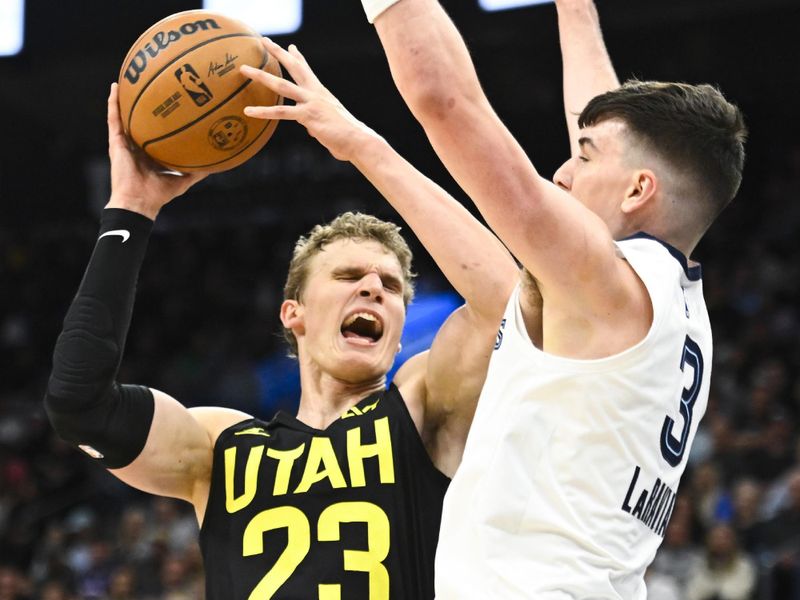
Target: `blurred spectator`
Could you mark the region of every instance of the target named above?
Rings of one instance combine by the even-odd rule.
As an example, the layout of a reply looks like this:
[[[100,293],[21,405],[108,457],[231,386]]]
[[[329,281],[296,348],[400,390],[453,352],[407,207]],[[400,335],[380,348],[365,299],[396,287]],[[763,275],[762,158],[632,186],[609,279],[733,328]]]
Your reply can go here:
[[[104,596],[104,600],[138,600],[136,593],[136,582],[134,572],[132,568],[123,566],[115,570],[112,574],[109,583],[108,594]]]
[[[66,562],[67,544],[67,535],[62,523],[51,523],[35,548],[29,571],[30,576],[34,584],[38,585],[50,580],[56,580],[72,587],[74,583],[74,572]]]
[[[69,586],[63,582],[58,580],[51,580],[44,583],[37,596],[40,600],[73,600],[75,597],[70,590]]]
[[[138,505],[133,505],[126,508],[122,514],[116,539],[115,555],[119,561],[124,560],[134,565],[141,565],[149,558],[152,551],[145,536],[147,524],[147,516],[145,510]]]
[[[160,581],[162,590],[160,596],[164,600],[196,600],[198,588],[197,573],[194,573],[190,570],[189,565],[185,558],[176,554],[168,555],[163,563]]]
[[[748,552],[752,552],[756,549],[758,532],[762,518],[761,508],[762,488],[760,484],[753,479],[745,478],[737,480],[733,487],[733,516],[731,525],[736,533],[741,546]]]
[[[32,600],[31,589],[30,583],[16,566],[7,564],[0,564],[0,600]]]
[[[77,587],[80,597],[89,600],[99,600],[105,596],[109,588],[111,576],[115,569],[116,565],[113,559],[111,546],[110,542],[104,539],[95,539],[90,544],[89,548],[90,552],[88,568],[78,577]]]
[[[787,480],[787,490],[788,494],[786,506],[774,517],[765,523],[758,533],[757,542],[762,560],[770,569],[769,576],[773,597],[792,599],[800,597],[800,468],[793,470]]]
[[[692,542],[692,507],[685,497],[679,496],[669,524],[666,531],[664,540],[649,570],[652,577],[658,576],[662,582],[670,582],[678,591],[680,597],[684,597],[687,584],[687,579],[700,559],[701,550]],[[650,586],[648,582],[648,591]]]
[[[691,493],[694,501],[697,518],[706,530],[713,524],[721,520],[725,521],[729,519],[732,511],[731,499],[722,485],[720,470],[716,463],[710,461],[697,466],[691,476]]]
[[[152,517],[148,520],[145,536],[149,541],[161,541],[165,542],[170,552],[181,553],[185,552],[188,547],[197,544],[199,530],[196,518],[191,507],[188,503],[165,497],[154,497],[151,502]]]
[[[648,569],[645,577],[645,581],[647,588],[647,596],[648,600],[684,600],[679,585],[670,577]]]
[[[739,550],[734,530],[728,525],[721,524],[713,527],[707,535],[705,552],[702,560],[696,563],[689,576],[686,593],[687,600],[747,600],[752,599],[756,583],[756,569],[751,559]]]

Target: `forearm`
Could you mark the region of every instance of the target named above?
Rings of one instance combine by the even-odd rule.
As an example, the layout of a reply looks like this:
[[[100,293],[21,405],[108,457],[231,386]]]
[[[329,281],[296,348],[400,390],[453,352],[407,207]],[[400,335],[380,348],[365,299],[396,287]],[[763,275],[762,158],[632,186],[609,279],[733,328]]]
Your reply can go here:
[[[115,382],[132,314],[136,283],[153,222],[142,215],[119,209],[106,209],[103,214],[98,240],[81,284],[65,318],[63,329],[55,345],[52,370],[45,399],[45,406],[52,423],[61,436],[77,445],[91,447],[104,457],[106,466],[117,468],[131,461],[144,444],[152,415],[152,396],[146,388],[122,389]],[[119,423],[120,429],[114,432],[114,422]]]
[[[456,291],[464,298],[470,309],[483,318],[494,321],[501,317],[508,296],[517,280],[518,270],[515,261],[500,241],[466,209],[443,189],[421,173],[397,153],[381,138],[375,136],[360,145],[351,161],[397,211],[422,243]]]
[[[568,127],[572,154],[576,155],[578,151],[578,116],[590,99],[620,85],[604,42],[597,10],[593,0],[556,0],[563,69],[563,88],[565,115]]]
[[[462,37],[437,0],[401,0],[379,15],[374,24],[384,49],[394,81],[403,98],[417,119],[425,126],[452,117],[454,109],[465,103],[483,100],[483,93],[470,55]]]
[[[522,260],[532,242],[531,212],[537,212],[542,188],[542,181],[526,154],[493,110],[480,85],[477,74],[464,42],[451,20],[436,0],[400,0],[375,19],[375,25],[390,64],[395,82],[404,99],[422,125],[435,151],[450,173],[477,207],[491,228],[506,244],[517,259]]]
[[[397,87],[423,127],[435,151],[450,173],[477,207],[491,228],[515,256],[544,286],[561,290],[568,298],[576,280],[596,272],[596,256],[605,257],[610,243],[607,227],[592,213],[571,196],[539,175],[526,153],[494,111],[482,89],[465,44],[456,28],[436,0],[400,0],[375,18],[375,24],[389,61]]]

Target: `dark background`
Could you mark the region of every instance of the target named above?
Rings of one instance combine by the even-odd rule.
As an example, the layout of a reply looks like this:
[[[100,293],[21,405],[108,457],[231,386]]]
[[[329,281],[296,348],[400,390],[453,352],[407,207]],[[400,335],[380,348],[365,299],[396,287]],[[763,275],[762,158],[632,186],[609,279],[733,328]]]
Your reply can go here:
[[[800,4],[795,0],[601,0],[599,8],[609,51],[621,77],[715,83],[743,109],[751,132],[741,193],[698,248],[716,342],[711,401],[681,489],[684,509],[673,516],[672,534],[659,553],[675,560],[659,569],[681,583],[715,547],[706,537],[726,525],[758,572],[758,585],[747,598],[800,598],[800,569],[800,481],[794,506],[791,481],[800,467],[798,437],[800,346],[800,140],[797,114],[800,86]],[[55,337],[93,246],[99,211],[108,196],[105,107],[109,84],[116,79],[123,56],[142,31],[168,14],[199,7],[191,2],[84,1],[79,3],[30,0],[26,4],[26,45],[21,55],[0,59],[0,508],[0,600],[25,596],[4,594],[4,564],[13,565],[18,588],[35,597],[56,571],[32,566],[52,548],[70,557],[84,545],[105,544],[110,557],[116,551],[119,506],[140,506],[152,519],[166,509],[124,489],[51,435],[40,406]],[[163,388],[188,404],[224,404],[268,416],[278,407],[292,408],[296,399],[269,388],[276,363],[284,353],[276,314],[293,241],[313,225],[350,208],[398,219],[351,166],[334,160],[296,124],[283,122],[265,149],[242,167],[206,180],[162,211],[144,266],[121,380]],[[561,68],[554,6],[548,5],[491,14],[480,11],[476,0],[445,2],[467,40],[489,98],[544,175],[551,175],[568,154],[560,88]],[[356,116],[377,130],[420,169],[467,202],[441,166],[393,86],[378,40],[357,1],[306,0],[302,30],[275,41],[298,44],[320,78]],[[410,235],[423,293],[449,289],[435,266]],[[93,597],[76,562],[64,577],[79,597]],[[743,484],[754,483],[757,494],[750,507],[740,497]],[[196,558],[183,548],[184,571],[199,574]],[[172,553],[147,554],[162,574]],[[155,597],[166,590],[142,590],[144,577],[136,566],[140,597]],[[97,560],[92,568],[106,564],[106,584],[122,566]],[[43,539],[60,531],[63,539],[48,546]]]
[[[86,213],[87,196],[93,191],[86,169],[105,155],[105,101],[109,83],[115,80],[127,49],[145,28],[169,13],[198,7],[191,2],[103,2],[93,0],[76,3],[35,0],[27,2],[25,51],[20,56],[0,59],[0,106],[5,122],[1,153],[0,190],[3,200],[3,223],[20,225],[77,219]],[[795,0],[648,0],[644,2],[607,0],[600,5],[608,44],[621,76],[715,82],[745,109],[753,128],[750,163],[766,158],[760,149],[772,146],[767,140],[791,127],[798,85],[797,40],[800,6]],[[566,153],[559,89],[560,63],[553,5],[489,14],[480,11],[476,0],[446,3],[470,44],[483,82],[495,106],[544,172],[553,172]],[[324,81],[356,115],[384,133],[423,169],[437,174],[436,162],[393,88],[377,38],[365,20],[358,2],[306,0],[303,29],[299,32],[276,40],[297,43]],[[225,189],[226,207],[216,215],[256,202],[278,212],[285,221],[287,205],[304,212],[321,194],[311,194],[288,179],[284,169],[258,177],[255,167],[208,182],[207,188]],[[283,125],[262,160],[270,163],[289,159],[296,144],[307,145],[301,130]],[[194,195],[213,195],[204,189]]]

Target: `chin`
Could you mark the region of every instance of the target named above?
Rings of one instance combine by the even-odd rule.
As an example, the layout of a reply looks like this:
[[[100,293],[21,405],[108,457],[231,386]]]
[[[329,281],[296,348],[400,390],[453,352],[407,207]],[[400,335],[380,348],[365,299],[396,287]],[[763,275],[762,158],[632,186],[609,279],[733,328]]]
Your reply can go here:
[[[336,377],[352,383],[367,381],[385,376],[391,367],[392,363],[387,361],[385,358],[374,355],[370,356],[363,353],[347,353],[344,358],[343,362],[336,371]]]
[[[335,374],[336,378],[342,381],[352,384],[359,384],[366,383],[378,380],[385,376],[388,370],[376,368],[366,368],[362,369],[354,368],[347,368]]]

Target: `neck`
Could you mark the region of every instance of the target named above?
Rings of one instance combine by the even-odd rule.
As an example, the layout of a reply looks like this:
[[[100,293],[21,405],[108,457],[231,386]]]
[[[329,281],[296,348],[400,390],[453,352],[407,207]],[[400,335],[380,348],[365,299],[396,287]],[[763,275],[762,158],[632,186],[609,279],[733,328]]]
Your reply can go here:
[[[672,246],[678,250],[689,260],[692,254],[702,235],[696,235],[690,231],[688,227],[681,227],[675,228],[660,226],[652,221],[648,222],[629,223],[614,233],[614,239],[617,240],[623,239],[640,232],[648,234]]]
[[[301,360],[300,365],[301,395],[297,418],[305,424],[318,429],[325,429],[350,408],[366,397],[385,388],[386,384],[386,378],[384,373],[380,377],[354,382],[340,379],[322,369],[317,365],[307,360]]]
[[[702,222],[704,218],[701,212],[696,210],[691,210],[691,206],[698,204],[700,200],[690,203],[686,200],[691,196],[689,191],[680,196],[671,196],[667,199],[662,200],[661,210],[657,216],[651,217],[644,225],[650,228],[644,230],[679,250],[688,260],[706,231],[698,231],[698,222]]]

